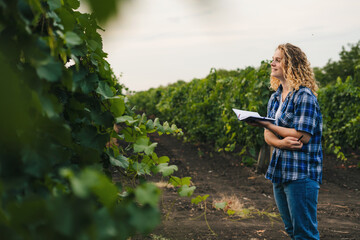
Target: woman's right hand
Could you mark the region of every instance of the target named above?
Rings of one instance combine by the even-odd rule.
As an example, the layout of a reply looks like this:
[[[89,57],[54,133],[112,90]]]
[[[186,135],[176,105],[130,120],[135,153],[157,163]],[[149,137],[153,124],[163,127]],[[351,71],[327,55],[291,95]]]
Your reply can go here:
[[[281,149],[292,150],[299,150],[303,147],[303,143],[296,138],[294,137],[289,137],[291,136],[283,138],[280,142],[280,147]]]

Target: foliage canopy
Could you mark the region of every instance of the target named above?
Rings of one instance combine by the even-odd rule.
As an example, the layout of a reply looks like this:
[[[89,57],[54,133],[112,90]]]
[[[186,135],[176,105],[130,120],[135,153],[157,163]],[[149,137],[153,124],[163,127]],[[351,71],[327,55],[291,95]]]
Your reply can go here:
[[[156,144],[150,141],[149,134],[155,132],[162,134],[176,134],[181,132],[176,126],[147,119],[146,115],[138,115],[134,113],[122,91],[124,87],[119,83],[105,58],[106,54],[102,49],[101,29],[98,25],[95,17],[104,20],[109,10],[98,10],[96,15],[80,13],[76,10],[81,3],[77,0],[0,0],[0,66],[1,70],[0,93],[1,114],[0,123],[0,227],[1,239],[125,239],[137,233],[148,233],[160,222],[160,214],[158,208],[159,190],[153,185],[146,182],[144,176],[157,173],[167,177],[172,175],[178,168],[168,164],[169,158],[157,155],[154,151]],[[112,183],[110,168],[116,168],[122,180],[116,184]],[[113,7],[109,2],[115,4],[115,0],[101,1],[102,6]],[[88,0],[93,7],[99,5],[98,1]],[[179,188],[187,186],[182,183]]]
[[[233,151],[241,155],[245,153],[253,158],[264,143],[262,130],[254,128],[237,120],[231,109],[236,108],[259,112],[262,116],[266,115],[267,102],[271,93],[269,89],[270,65],[264,61],[259,68],[248,67],[244,69],[232,71],[220,70],[211,70],[210,74],[203,79],[194,79],[188,83],[181,81],[171,85],[137,93],[130,97],[130,101],[141,110],[164,119],[170,119],[184,130],[186,138],[191,141],[206,143],[218,150]],[[352,45],[349,51],[343,48],[338,62],[330,62],[323,68],[315,69],[316,79],[323,83],[318,97],[324,120],[323,141],[326,150],[333,152],[341,159],[347,159],[341,150],[346,151],[357,149],[360,143],[360,131],[359,127],[360,113],[359,97],[360,93],[360,56],[359,43]],[[247,164],[255,161],[245,155],[243,159]]]

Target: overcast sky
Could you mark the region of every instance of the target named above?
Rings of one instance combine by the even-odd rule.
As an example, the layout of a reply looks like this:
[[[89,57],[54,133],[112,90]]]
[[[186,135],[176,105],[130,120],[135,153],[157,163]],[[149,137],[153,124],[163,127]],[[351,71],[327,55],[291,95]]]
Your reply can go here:
[[[289,42],[298,46],[307,54],[312,66],[324,66],[329,59],[338,60],[338,55],[342,47],[360,41],[360,0],[304,0],[300,1],[282,0],[275,1],[261,0],[130,0],[121,5],[120,14],[105,26],[106,32],[102,33],[104,49],[108,54],[108,59],[116,75],[123,75],[119,80],[131,90],[138,91],[169,84],[181,80],[190,81],[194,78],[204,78],[209,72],[211,68],[221,68],[229,70],[251,66],[258,67],[262,60],[271,59],[277,44]]]

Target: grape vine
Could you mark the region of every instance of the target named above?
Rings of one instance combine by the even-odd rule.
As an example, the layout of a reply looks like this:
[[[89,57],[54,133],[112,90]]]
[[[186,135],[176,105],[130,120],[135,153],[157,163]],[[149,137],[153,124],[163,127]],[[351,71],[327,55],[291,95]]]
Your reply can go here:
[[[158,208],[159,190],[147,181],[145,176],[158,173],[170,179],[177,169],[176,165],[169,165],[169,158],[165,156],[158,156],[154,151],[157,144],[150,141],[149,133],[168,134],[182,134],[181,129],[166,122],[162,124],[158,119],[152,120],[143,115],[136,115],[123,92],[125,87],[119,83],[109,64],[105,59],[107,55],[102,49],[101,28],[97,23],[96,17],[104,13],[99,10],[97,15],[77,12],[80,4],[79,0],[0,0],[0,65],[1,69],[0,94],[1,113],[0,124],[0,229],[1,239],[125,239],[137,233],[147,233],[160,223],[160,213]],[[114,169],[126,179],[136,179],[135,184],[126,184],[126,181],[113,183],[110,169]],[[176,184],[180,195],[190,195],[194,188],[179,178],[180,182]]]
[[[249,67],[242,69],[228,71],[212,69],[209,75],[202,79],[194,79],[188,83],[181,81],[166,87],[154,88],[147,91],[139,92],[130,97],[130,101],[140,110],[145,111],[149,114],[153,114],[163,119],[172,119],[172,122],[181,127],[184,131],[185,140],[208,144],[217,150],[234,152],[242,156],[242,161],[247,164],[253,164],[256,160],[260,148],[264,143],[262,130],[253,128],[244,123],[238,121],[231,108],[244,109],[259,112],[262,116],[266,115],[267,102],[271,93],[269,88],[270,66],[267,62],[262,62],[261,66],[257,68]],[[348,52],[343,49],[340,62],[331,62],[322,69],[317,67],[315,72],[322,82],[329,78],[325,74],[329,71],[332,76],[343,76],[343,73],[335,70],[345,66],[352,69],[347,71],[353,74],[344,79],[338,78],[335,83],[321,86],[318,97],[323,116],[323,146],[327,152],[336,154],[339,159],[346,160],[346,154],[357,150],[360,143],[360,130],[359,126],[360,112],[359,98],[360,94],[360,73],[360,58],[359,43],[351,47]]]

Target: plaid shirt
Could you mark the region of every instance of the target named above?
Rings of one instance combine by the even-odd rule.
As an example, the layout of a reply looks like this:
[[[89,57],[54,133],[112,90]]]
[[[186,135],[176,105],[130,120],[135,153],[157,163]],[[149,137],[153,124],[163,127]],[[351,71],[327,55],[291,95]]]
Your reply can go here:
[[[275,183],[284,182],[301,179],[308,178],[312,179],[320,183],[322,182],[322,159],[323,159],[321,143],[322,129],[322,117],[317,99],[308,87],[300,87],[299,90],[291,92],[286,98],[282,105],[280,117],[275,122],[276,125],[289,128],[294,128],[299,131],[307,132],[311,134],[311,138],[309,142],[303,146],[301,150],[286,150],[275,148],[265,177]],[[279,107],[279,102],[281,98],[282,87],[281,84],[277,91],[273,93],[268,103],[268,117],[275,118],[275,114]]]

